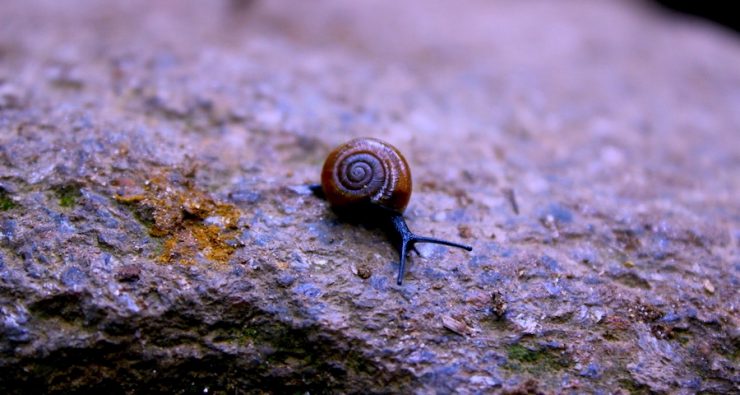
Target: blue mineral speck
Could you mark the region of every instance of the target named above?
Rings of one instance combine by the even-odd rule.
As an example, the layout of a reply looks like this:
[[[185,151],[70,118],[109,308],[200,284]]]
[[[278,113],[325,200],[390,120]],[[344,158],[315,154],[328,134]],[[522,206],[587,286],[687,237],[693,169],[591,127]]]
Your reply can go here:
[[[681,316],[672,311],[668,311],[660,320],[662,322],[670,323],[679,321],[681,320]]]
[[[296,279],[294,275],[286,273],[279,275],[276,280],[279,285],[285,287],[291,286],[295,281]]]
[[[560,267],[557,261],[553,258],[547,255],[543,255],[540,259],[540,260],[545,267],[549,270],[553,272],[558,272],[560,271]]]
[[[13,241],[15,237],[16,221],[9,219],[0,222],[0,240],[4,239],[8,241]]]
[[[12,342],[24,343],[30,341],[30,337],[28,329],[25,328],[25,324],[28,320],[25,314],[14,312],[8,307],[6,308],[0,308],[0,336]]]
[[[445,278],[446,277],[446,273],[437,269],[429,267],[428,267],[423,270],[424,276],[432,280],[440,280]]]
[[[549,281],[544,283],[544,286],[550,297],[551,296],[556,296],[560,294],[562,289],[561,288],[561,287],[554,283]]]
[[[61,274],[61,279],[62,283],[69,287],[73,287],[79,285],[85,281],[86,277],[85,273],[77,267],[73,266],[64,271],[62,275]]]
[[[383,276],[372,276],[370,279],[371,286],[375,289],[379,291],[386,291],[388,287],[387,282],[388,284],[388,280],[387,277]]]
[[[569,209],[557,203],[551,203],[543,210],[541,216],[544,217],[549,215],[553,217],[555,221],[562,223],[570,223],[573,219],[573,215]]]
[[[597,378],[600,374],[600,369],[601,371],[600,365],[594,362],[590,363],[578,373],[583,377],[592,378]]]
[[[498,272],[489,270],[487,271],[482,272],[479,278],[481,283],[487,285],[492,285],[497,283],[502,279],[502,275]]]
[[[255,191],[251,190],[240,189],[229,193],[229,198],[235,203],[241,203],[252,204],[256,203],[260,201],[262,197],[260,193]]]
[[[495,242],[488,242],[485,247],[489,252],[497,256],[502,257],[510,257],[513,253],[512,249],[499,243]]]
[[[321,291],[318,287],[313,284],[307,283],[302,283],[293,287],[293,292],[304,295],[311,298],[314,298],[320,295]]]
[[[702,381],[700,377],[695,377],[690,379],[689,379],[682,382],[681,385],[686,388],[693,390],[700,390]]]
[[[474,255],[473,257],[469,259],[468,264],[471,268],[476,268],[487,262],[490,259],[486,256],[480,255]]]
[[[309,235],[318,239],[322,244],[327,245],[332,243],[334,239],[334,235],[331,230],[329,224],[325,221],[322,221],[314,223],[310,223],[306,225],[306,230]]]
[[[408,361],[412,363],[427,363],[436,361],[437,356],[435,353],[427,350],[417,350],[416,352],[412,353],[409,357]]]

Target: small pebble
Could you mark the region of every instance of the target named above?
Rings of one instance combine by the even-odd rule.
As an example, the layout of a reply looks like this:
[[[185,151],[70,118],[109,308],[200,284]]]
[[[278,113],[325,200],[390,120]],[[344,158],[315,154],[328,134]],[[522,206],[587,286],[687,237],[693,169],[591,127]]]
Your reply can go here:
[[[442,323],[445,328],[457,334],[462,336],[466,336],[470,334],[471,330],[465,323],[445,314],[442,318]]]
[[[502,385],[501,381],[495,378],[489,376],[475,375],[470,378],[470,383],[477,386],[492,387],[498,387]]]
[[[491,296],[491,311],[497,319],[501,319],[505,315],[507,308],[507,304],[502,294],[498,291],[494,291]]]
[[[293,282],[294,284],[296,278],[292,275],[287,273],[283,273],[278,276],[276,280],[279,285],[283,287],[287,287],[293,285]]]
[[[445,221],[446,217],[446,213],[444,212],[438,212],[432,217],[433,221],[438,222],[440,222]]]
[[[363,265],[360,265],[362,266],[357,267],[357,274],[360,278],[365,279],[371,278],[372,272],[367,266]]]
[[[134,282],[139,280],[141,271],[140,266],[132,264],[128,264],[122,266],[115,275],[115,278],[120,282]]]
[[[458,228],[458,233],[461,238],[467,239],[473,237],[473,233],[471,228],[469,226],[465,225],[459,225]]]

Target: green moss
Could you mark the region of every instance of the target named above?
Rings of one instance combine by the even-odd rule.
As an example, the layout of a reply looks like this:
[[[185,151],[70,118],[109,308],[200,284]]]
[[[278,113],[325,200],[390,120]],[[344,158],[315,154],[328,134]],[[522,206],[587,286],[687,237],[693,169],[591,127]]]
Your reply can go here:
[[[151,253],[150,258],[155,259],[163,254],[165,250],[164,242],[160,239],[156,238],[152,238],[150,239],[151,245]]]
[[[688,331],[682,330],[678,330],[674,329],[674,333],[672,334],[671,338],[675,340],[680,344],[684,346],[688,344],[691,340],[692,339],[691,335]]]
[[[559,370],[566,368],[571,364],[570,358],[563,352],[546,348],[536,348],[532,349],[520,344],[516,344],[509,347],[507,351],[509,362],[507,365],[510,369],[528,371],[534,373]]]
[[[0,211],[6,211],[11,209],[17,206],[15,202],[11,199],[9,195],[5,190],[1,189],[0,190]]]
[[[59,200],[59,204],[61,207],[68,208],[74,207],[77,203],[77,201],[81,195],[79,187],[70,185],[56,189],[56,195]]]
[[[248,340],[253,339],[258,335],[258,332],[256,328],[248,327],[246,327],[241,330],[240,336],[240,340],[244,341]]]
[[[602,334],[602,338],[607,341],[613,342],[614,341],[618,341],[619,339],[613,332],[607,331]]]
[[[649,394],[650,392],[647,386],[630,379],[623,379],[618,381],[621,388],[627,390],[631,394]]]
[[[222,341],[230,341],[238,343],[240,345],[245,345],[255,341],[255,339],[259,336],[259,332],[257,328],[251,327],[245,327],[241,328],[237,327],[233,327],[225,331],[225,333],[220,337]]]
[[[508,352],[508,356],[510,360],[522,362],[535,362],[539,357],[539,353],[535,351],[527,349],[527,348],[519,344],[515,344],[509,348]]]
[[[731,359],[733,359],[733,361],[737,361],[740,360],[740,347],[734,347],[732,352],[730,355]]]

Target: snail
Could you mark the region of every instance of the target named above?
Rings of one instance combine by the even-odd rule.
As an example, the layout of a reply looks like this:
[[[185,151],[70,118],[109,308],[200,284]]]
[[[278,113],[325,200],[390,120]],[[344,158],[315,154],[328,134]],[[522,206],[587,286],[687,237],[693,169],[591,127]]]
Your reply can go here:
[[[358,138],[336,147],[326,158],[321,175],[321,183],[309,186],[316,196],[326,199],[340,218],[349,219],[353,221],[379,226],[385,230],[388,236],[398,249],[400,256],[397,284],[402,285],[407,255],[409,248],[419,254],[415,247],[415,243],[432,243],[455,247],[471,251],[472,247],[465,245],[412,233],[406,224],[403,213],[410,199],[412,188],[411,176],[408,164],[405,159],[397,149],[389,144],[375,138]]]

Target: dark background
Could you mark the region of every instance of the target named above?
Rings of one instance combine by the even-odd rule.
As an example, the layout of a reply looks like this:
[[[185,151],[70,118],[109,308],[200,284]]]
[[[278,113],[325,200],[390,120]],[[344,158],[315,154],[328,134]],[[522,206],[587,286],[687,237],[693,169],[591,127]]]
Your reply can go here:
[[[655,3],[661,6],[683,14],[696,16],[705,19],[713,21],[730,29],[737,33],[740,33],[740,19],[737,12],[733,12],[737,7],[733,2],[727,1],[703,1],[681,0],[651,0]]]

